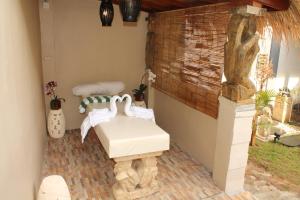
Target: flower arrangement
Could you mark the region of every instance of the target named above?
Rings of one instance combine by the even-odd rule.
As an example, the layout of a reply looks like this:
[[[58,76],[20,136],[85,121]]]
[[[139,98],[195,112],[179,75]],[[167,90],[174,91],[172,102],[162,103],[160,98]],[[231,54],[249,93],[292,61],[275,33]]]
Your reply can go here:
[[[61,103],[62,101],[65,102],[65,99],[63,98],[59,98],[56,93],[57,92],[55,92],[58,85],[57,82],[53,81],[51,81],[45,84],[45,94],[51,98],[50,104],[50,108],[53,110],[57,110],[61,109]]]
[[[135,101],[143,101],[145,99],[145,95],[144,92],[146,91],[147,87],[148,86],[144,83],[145,81],[146,76],[148,78],[148,82],[151,83],[155,82],[156,75],[149,69],[147,69],[145,73],[143,75],[141,81],[141,83],[138,88],[133,90],[132,93],[133,91],[133,96],[135,97]]]

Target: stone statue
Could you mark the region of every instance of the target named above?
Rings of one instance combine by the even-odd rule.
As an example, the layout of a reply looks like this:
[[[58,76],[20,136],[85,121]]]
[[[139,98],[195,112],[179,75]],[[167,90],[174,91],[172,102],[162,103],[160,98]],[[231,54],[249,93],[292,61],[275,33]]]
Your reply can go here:
[[[149,187],[153,187],[158,186],[158,184],[156,180],[156,177],[158,173],[157,162],[156,158],[150,157],[151,158],[146,158],[137,163],[137,173],[139,174],[140,180],[139,186],[142,188]]]
[[[255,86],[249,79],[249,75],[253,61],[255,60],[256,56],[259,51],[258,41],[259,37],[256,33],[256,21],[254,16],[246,13],[236,12],[232,15],[228,27],[228,41],[225,45],[225,52],[224,73],[226,78],[226,82],[222,84],[222,95],[230,100],[238,102],[246,100],[251,98],[255,94],[256,90]]]
[[[114,172],[116,176],[116,180],[118,181],[119,185],[122,189],[119,190],[123,191],[126,191],[131,192],[129,191],[134,191],[137,185],[139,184],[140,180],[136,170],[133,169],[131,165],[132,165],[132,161],[123,161],[125,162],[121,162],[117,163],[114,169]]]
[[[132,161],[134,160],[117,161],[115,166],[114,171],[116,179],[116,183],[113,186],[113,193],[116,200],[126,200],[139,199],[151,195],[159,190],[159,186],[156,177],[158,173],[156,155],[161,155],[161,151],[157,153],[153,153],[147,154],[149,155],[145,157],[139,156],[141,157],[135,157],[135,162]]]
[[[258,117],[257,125],[258,125],[257,131],[259,135],[264,136],[262,137],[267,137],[269,136],[271,132],[271,128],[273,123],[272,116],[272,112],[270,108],[268,107],[264,107],[262,111],[262,115]]]

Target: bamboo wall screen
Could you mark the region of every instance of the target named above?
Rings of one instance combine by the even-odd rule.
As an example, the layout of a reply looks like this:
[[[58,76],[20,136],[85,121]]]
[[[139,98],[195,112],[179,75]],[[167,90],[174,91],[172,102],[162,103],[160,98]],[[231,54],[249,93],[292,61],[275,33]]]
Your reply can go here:
[[[226,4],[217,4],[217,5],[197,7],[196,8],[174,11],[154,14],[150,17],[148,38],[147,45],[147,53],[146,64],[156,73],[157,77],[154,87],[159,90],[200,111],[216,118],[218,114],[218,99],[221,89],[221,82],[224,64],[224,45],[226,41],[226,31],[229,18],[230,5]]]

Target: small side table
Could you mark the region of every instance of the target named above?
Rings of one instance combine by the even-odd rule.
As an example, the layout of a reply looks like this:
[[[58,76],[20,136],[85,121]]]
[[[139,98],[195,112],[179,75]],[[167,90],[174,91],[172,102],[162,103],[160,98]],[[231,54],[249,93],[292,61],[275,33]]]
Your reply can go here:
[[[140,107],[147,108],[145,101],[134,101],[134,105]]]

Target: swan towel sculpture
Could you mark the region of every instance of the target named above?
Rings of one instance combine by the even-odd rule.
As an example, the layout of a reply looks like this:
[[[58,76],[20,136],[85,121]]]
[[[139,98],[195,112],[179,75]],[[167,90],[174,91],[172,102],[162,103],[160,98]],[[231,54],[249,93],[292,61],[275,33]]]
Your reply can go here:
[[[147,120],[151,120],[155,123],[155,118],[153,110],[135,106],[132,106],[132,99],[130,95],[126,94],[121,97],[119,96],[113,96],[110,101],[110,109],[107,108],[103,109],[93,109],[84,120],[81,126],[81,130],[82,142],[83,143],[86,136],[87,136],[88,132],[91,127],[94,127],[101,123],[106,122],[108,122],[117,115],[118,111],[117,110],[117,104],[116,106],[117,101],[118,101],[122,102],[125,98],[126,100],[125,106],[124,108],[124,112],[128,117],[132,117],[141,118]]]

